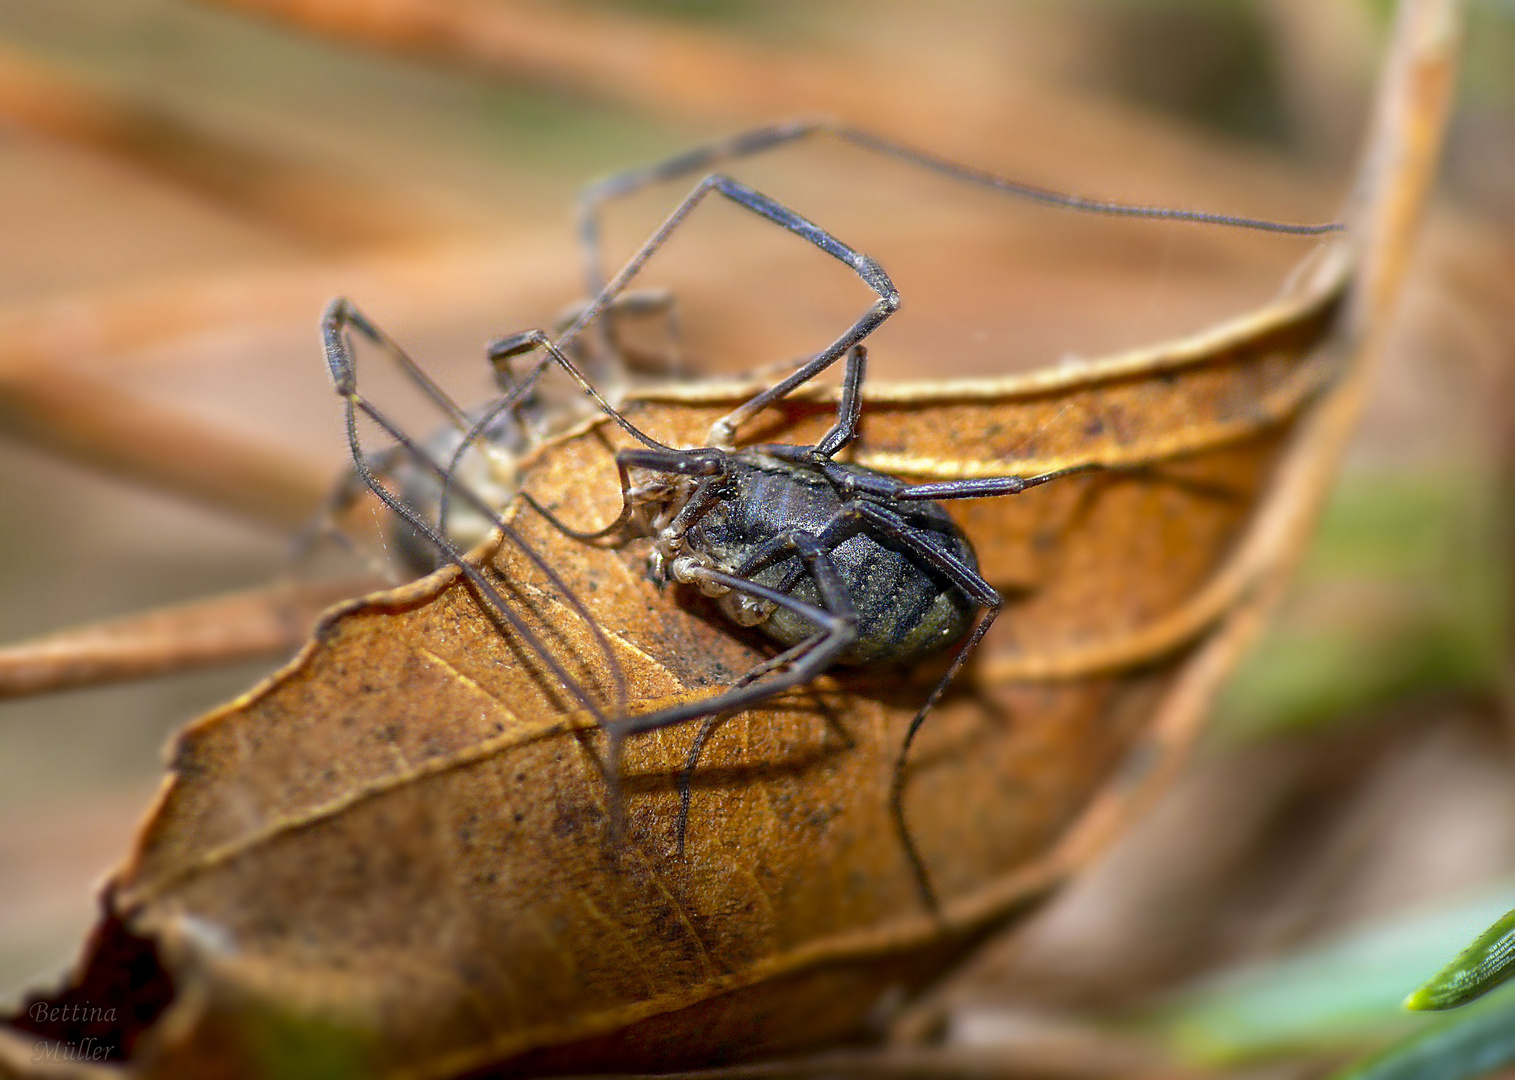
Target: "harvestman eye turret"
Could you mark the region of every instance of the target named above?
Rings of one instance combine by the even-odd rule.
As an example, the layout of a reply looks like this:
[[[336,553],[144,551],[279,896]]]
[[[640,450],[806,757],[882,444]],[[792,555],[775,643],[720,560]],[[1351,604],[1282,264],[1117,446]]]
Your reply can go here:
[[[940,505],[947,501],[1012,495],[1096,465],[1048,473],[914,484],[835,458],[857,437],[868,358],[862,342],[898,309],[901,297],[876,261],[760,191],[718,172],[704,177],[614,277],[601,283],[598,252],[598,206],[608,198],[803,137],[823,134],[985,187],[1044,203],[1108,215],[1206,223],[1308,236],[1338,230],[1339,225],[1290,225],[1224,215],[1096,201],[1012,182],[847,128],[810,123],[770,126],[589,187],[581,205],[581,230],[589,255],[591,303],[555,338],[539,329],[503,338],[489,352],[509,391],[476,416],[445,464],[401,431],[358,392],[350,331],[416,366],[346,300],[334,301],[322,322],[326,353],[336,388],[347,404],[349,440],[358,476],[443,559],[460,567],[484,599],[608,733],[609,751],[604,770],[618,816],[621,748],[630,735],[703,719],[681,778],[680,850],[690,797],[690,778],[707,737],[722,717],[804,684],[834,665],[899,665],[955,648],[945,672],[913,716],[896,757],[890,802],[903,845],[927,906],[936,906],[928,870],[915,847],[902,811],[905,768],[915,734],[990,627],[1003,600],[980,572],[972,544]],[[466,562],[448,528],[449,506],[456,500],[494,521],[594,628],[585,607],[483,497],[460,478],[464,456],[510,418],[553,364],[566,373],[605,415],[640,445],[616,453],[623,507],[615,520],[596,530],[575,529],[524,493],[524,500],[562,533],[587,543],[618,544],[640,537],[651,541],[650,570],[660,582],[688,584],[715,598],[731,622],[761,631],[779,650],[724,690],[707,698],[640,715],[627,715],[622,680],[604,633],[594,630],[618,685],[614,709],[600,709],[478,570]],[[672,447],[634,426],[600,391],[569,354],[569,346],[624,295],[641,268],[711,192],[772,223],[847,265],[877,297],[838,338],[713,424],[705,447]],[[743,424],[840,361],[846,369],[835,424],[813,445],[737,445]],[[380,483],[358,443],[355,411],[375,420],[440,486],[437,521],[430,521]],[[540,355],[520,376],[508,375],[512,358]]]

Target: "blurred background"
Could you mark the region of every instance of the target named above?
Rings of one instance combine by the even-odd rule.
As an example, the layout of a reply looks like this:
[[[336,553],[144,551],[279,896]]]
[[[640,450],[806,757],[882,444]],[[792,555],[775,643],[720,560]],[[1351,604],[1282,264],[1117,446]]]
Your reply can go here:
[[[1348,196],[1391,12],[1380,0],[1027,0],[1017,3],[396,0],[380,5],[320,0],[0,0],[0,629],[6,642],[275,578],[307,505],[255,511],[229,498],[186,500],[161,479],[145,484],[130,448],[161,440],[167,454],[194,461],[209,430],[318,492],[344,465],[339,413],[319,353],[317,318],[330,296],[348,294],[466,402],[488,392],[481,347],[494,335],[547,323],[584,291],[571,200],[586,180],[780,117],[828,115],[977,166],[1081,194],[1295,220],[1329,220]],[[1269,1075],[1311,1075],[1407,1027],[1397,1001],[1515,898],[1515,816],[1508,671],[1510,470],[1515,459],[1515,8],[1488,0],[1473,6],[1461,91],[1440,186],[1375,397],[1311,556],[1275,629],[1239,675],[1188,777],[1128,839],[1018,939],[991,947],[927,1014],[952,1043],[1104,1076],[1175,1060],[1198,1072],[1267,1065]],[[972,191],[824,142],[786,148],[731,169],[881,260],[901,288],[906,308],[872,344],[876,377],[902,379],[1023,370],[1152,343],[1246,310],[1273,295],[1311,242],[1071,216]],[[0,703],[0,995],[11,996],[66,966],[93,914],[92,886],[121,854],[161,775],[161,748],[173,730],[273,669],[271,660],[120,687]],[[730,208],[710,206],[695,216],[647,277],[677,295],[691,372],[744,369],[816,348],[864,306],[867,293],[832,265]],[[688,187],[674,182],[617,204],[606,227],[614,264]],[[375,390],[421,431],[431,420],[378,370]]]

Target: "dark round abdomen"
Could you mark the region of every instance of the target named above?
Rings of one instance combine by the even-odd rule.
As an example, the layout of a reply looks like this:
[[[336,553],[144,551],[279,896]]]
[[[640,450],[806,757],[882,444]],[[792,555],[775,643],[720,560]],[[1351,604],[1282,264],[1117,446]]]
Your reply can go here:
[[[907,548],[895,531],[867,520],[859,520],[829,554],[857,613],[857,637],[839,662],[862,665],[909,662],[941,651],[965,635],[973,620],[973,605],[959,588],[921,556]],[[843,507],[843,499],[823,477],[805,467],[760,457],[731,474],[728,495],[701,518],[686,538],[690,546],[713,557],[731,572],[757,547],[790,529],[818,535]],[[976,558],[970,543],[938,503],[896,503],[874,498],[872,502],[897,514],[915,537],[976,569]],[[797,555],[788,555],[752,574],[753,579],[815,606],[824,607],[814,579]],[[781,645],[794,645],[814,635],[819,629],[810,619],[780,607],[757,628]],[[856,466],[842,466],[860,474],[868,471]]]

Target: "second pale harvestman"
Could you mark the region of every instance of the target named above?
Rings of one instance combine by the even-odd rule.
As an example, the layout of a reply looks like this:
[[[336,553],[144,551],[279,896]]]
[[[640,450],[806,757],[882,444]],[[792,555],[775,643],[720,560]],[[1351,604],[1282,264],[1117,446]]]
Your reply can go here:
[[[690,779],[704,744],[719,719],[806,683],[834,665],[899,665],[957,647],[950,663],[909,724],[895,762],[890,801],[899,833],[926,904],[936,903],[929,875],[905,823],[902,797],[906,763],[915,734],[992,624],[1003,600],[978,569],[974,548],[940,503],[1010,495],[1095,466],[1079,466],[1050,473],[914,484],[835,458],[857,437],[867,363],[863,341],[899,308],[900,296],[876,261],[770,197],[719,172],[705,176],[613,278],[602,284],[598,251],[598,207],[604,200],[800,138],[821,134],[981,186],[1052,205],[1108,215],[1205,223],[1309,236],[1340,229],[1337,224],[1295,225],[1169,208],[1134,206],[1078,197],[1016,183],[857,131],[821,122],[770,126],[593,184],[583,195],[581,221],[593,298],[556,336],[536,329],[499,340],[488,351],[507,392],[479,414],[465,415],[406,355],[346,300],[333,301],[322,320],[326,355],[337,392],[344,398],[355,473],[440,559],[459,567],[478,592],[607,734],[610,746],[605,768],[616,816],[620,813],[619,774],[624,739],[634,734],[703,719],[681,778],[680,850],[690,797]],[[877,298],[838,338],[713,424],[705,447],[673,447],[657,441],[626,418],[594,384],[571,354],[594,321],[626,300],[631,281],[699,203],[713,192],[850,266]],[[717,599],[727,619],[765,634],[780,649],[720,693],[646,714],[627,715],[623,681],[607,641],[577,597],[501,516],[500,496],[464,479],[469,455],[492,440],[519,439],[521,410],[531,408],[542,373],[556,363],[600,410],[640,445],[616,453],[623,505],[616,519],[598,530],[577,530],[523,493],[524,500],[564,534],[585,542],[616,544],[638,538],[651,539],[650,570],[658,582],[688,584]],[[534,562],[593,630],[616,679],[618,703],[610,710],[599,707],[485,576],[463,558],[449,518],[453,503],[496,526]],[[456,430],[440,454],[411,438],[358,392],[351,331],[392,354],[448,414]],[[814,445],[737,445],[742,425],[840,360],[846,369],[835,423]],[[385,430],[428,479],[436,497],[416,501],[386,487],[360,445],[355,418],[359,410]],[[541,352],[519,377],[510,376],[509,360]]]

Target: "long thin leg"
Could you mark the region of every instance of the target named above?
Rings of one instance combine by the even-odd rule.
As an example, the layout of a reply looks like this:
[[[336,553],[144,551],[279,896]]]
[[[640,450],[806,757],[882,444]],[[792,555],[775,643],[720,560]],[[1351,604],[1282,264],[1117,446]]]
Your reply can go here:
[[[392,361],[399,369],[443,414],[449,423],[460,432],[467,431],[471,424],[465,412],[394,339],[371,322],[357,309],[344,301],[334,301],[329,315],[341,304],[341,318],[349,325],[358,329]],[[291,547],[290,560],[297,561],[307,557],[322,540],[333,540],[343,544],[343,535],[335,524],[335,518],[354,504],[361,492],[367,490],[362,471],[352,468],[333,487],[315,517],[299,530]],[[368,458],[366,471],[388,474],[403,454],[398,446]]]
[[[921,725],[987,632],[1003,603],[1000,595],[970,564],[924,538],[899,515],[875,503],[857,499],[840,508],[815,537],[816,544],[829,551],[860,523],[871,524],[945,577],[982,611],[945,672],[909,724],[898,755],[891,784],[890,804],[902,844],[924,902],[934,911],[938,906],[927,868],[909,830],[903,810],[903,786],[909,750]],[[759,546],[736,568],[739,574],[751,574],[787,555],[782,536]],[[792,587],[793,577],[781,587]]]
[[[866,377],[867,361],[867,349],[860,344],[852,346],[847,355],[842,392],[834,425],[814,446],[814,452],[820,457],[831,458],[856,438],[862,408],[861,389]]]
[[[861,494],[887,500],[912,501],[940,501],[1013,495],[1060,478],[1110,468],[1098,462],[1090,462],[1027,477],[1010,476],[975,478],[913,485],[885,474],[848,472],[828,460],[819,460],[812,448],[777,445],[764,447],[765,452],[783,459],[811,464],[818,468],[839,491],[847,495]]]
[[[828,556],[815,576],[827,608],[818,608],[755,582],[708,568],[697,568],[698,576],[786,608],[813,620],[830,631],[823,648],[805,657],[795,668],[769,683],[729,690],[712,698],[671,707],[665,710],[617,721],[612,728],[622,737],[673,725],[717,712],[732,711],[756,704],[820,674],[855,638],[855,612],[838,575]],[[803,668],[805,674],[798,678],[795,673]]]
[[[1342,223],[1291,224],[1235,215],[1131,204],[1070,194],[1008,179],[900,144],[876,135],[823,120],[805,120],[773,124],[692,149],[651,165],[625,170],[585,187],[579,197],[579,233],[586,260],[587,294],[597,294],[604,281],[601,246],[600,209],[606,201],[625,196],[641,188],[715,168],[723,162],[747,157],[788,143],[818,136],[829,136],[841,142],[910,163],[945,176],[1046,205],[1105,215],[1220,225],[1294,235],[1310,236],[1343,230]]]
[[[1002,605],[1002,598],[978,572],[952,554],[923,540],[900,516],[876,503],[860,500],[847,504],[846,511],[868,520],[933,566],[984,610],[941,679],[910,722],[898,756],[891,789],[890,804],[903,845],[925,902],[935,910],[937,906],[927,867],[911,835],[904,815],[903,788],[910,747],[924,720],[982,640]],[[815,463],[840,490],[902,501],[933,501],[1000,496],[1019,493],[1052,480],[1101,468],[1096,462],[1028,477],[980,478],[912,485],[888,476],[850,473],[824,460]],[[740,568],[750,573],[756,557],[771,559],[770,545],[764,545]],[[813,461],[813,453],[796,447],[786,457]],[[829,524],[821,540],[829,543],[833,526]]]
[[[994,477],[965,479],[904,486],[892,494],[895,499],[910,501],[940,501],[1013,495],[1054,480],[1077,474],[1101,470],[1107,467],[1096,462],[1083,464],[1028,477]]]
[[[509,359],[542,348],[545,355],[525,373],[502,378],[512,389],[477,418],[464,436],[453,457],[454,465],[501,414],[516,407],[555,361],[606,414],[641,443],[657,450],[673,451],[629,423],[563,351],[598,317],[614,305],[639,271],[702,200],[713,191],[803,239],[852,268],[880,297],[842,335],[791,373],[715,423],[707,440],[713,447],[733,448],[735,430],[747,419],[816,376],[845,353],[849,354],[849,372],[837,423],[821,442],[833,454],[855,436],[865,355],[855,356],[850,352],[898,308],[900,295],[886,273],[874,260],[788,208],[746,185],[715,173],[700,182],[604,288],[553,341],[540,329],[512,335],[490,345],[490,362],[507,373]]]
[[[450,423],[460,431],[466,431],[471,424],[465,412],[409,355],[396,341],[374,324],[347,300],[338,298],[329,305],[322,322],[334,318],[359,331],[386,354],[413,383],[446,415]]]
[[[336,391],[344,399],[349,447],[354,467],[370,490],[393,512],[435,548],[440,557],[458,567],[473,587],[536,655],[556,679],[602,728],[608,724],[605,716],[583,687],[572,678],[526,623],[478,569],[465,560],[449,540],[405,502],[393,495],[370,469],[357,432],[356,413],[362,411],[423,466],[431,470],[446,488],[452,485],[452,472],[432,459],[428,452],[360,394],[349,333],[352,328],[373,340],[378,331],[344,298],[332,302],[323,317],[322,326],[327,363]],[[466,486],[457,488],[473,509],[493,522],[503,535],[532,561],[589,627],[602,650],[614,682],[618,716],[626,709],[625,680],[610,642],[587,609],[547,561],[489,506]]]
[[[735,430],[750,417],[809,381],[874,331],[899,307],[899,293],[879,263],[789,208],[745,184],[717,173],[701,180],[558,339],[558,345],[579,335],[627,286],[632,279],[701,201],[713,192],[783,228],[849,266],[880,298],[831,344],[781,380],[715,423],[708,441],[712,446],[732,448]],[[545,367],[549,360],[545,358],[539,365]]]
[[[629,717],[609,724],[608,774],[612,778],[611,804],[618,823],[621,807],[618,782],[625,738],[630,735],[732,712],[763,702],[820,675],[849,647],[856,636],[856,614],[852,601],[827,551],[808,533],[793,531],[786,534],[789,544],[799,553],[814,574],[824,607],[818,607],[753,581],[707,567],[691,567],[691,575],[781,606],[812,621],[823,634],[805,655],[795,658],[790,669],[764,682],[739,681],[735,686],[712,698],[690,702],[640,716]],[[758,666],[765,671],[774,666],[773,660]]]
[[[623,429],[648,447],[671,454],[680,453],[651,438],[624,418],[606,399],[557,343],[538,328],[509,336],[491,344],[488,354],[490,361],[509,383],[510,391],[484,409],[464,434],[447,465],[448,474],[454,474],[468,449],[483,439],[498,418],[513,411],[532,391],[550,364],[555,361],[578,385],[584,393]],[[540,349],[545,351],[544,358],[518,377],[509,373],[509,361],[514,357]],[[445,534],[452,484],[446,484],[443,490],[438,513],[439,527]],[[562,526],[534,500],[529,500],[534,507],[568,535],[576,535],[573,530]],[[571,340],[572,334],[565,332],[563,340]],[[622,467],[623,487],[625,475]]]
[[[950,552],[927,542],[896,513],[876,504],[859,501],[850,505],[858,515],[894,539],[946,577],[982,610],[978,619],[941,678],[910,722],[898,754],[891,784],[890,803],[902,845],[913,870],[923,901],[934,911],[938,906],[928,870],[911,834],[904,814],[903,795],[905,775],[910,748],[922,724],[988,631],[1004,602],[999,594],[974,568]]]

